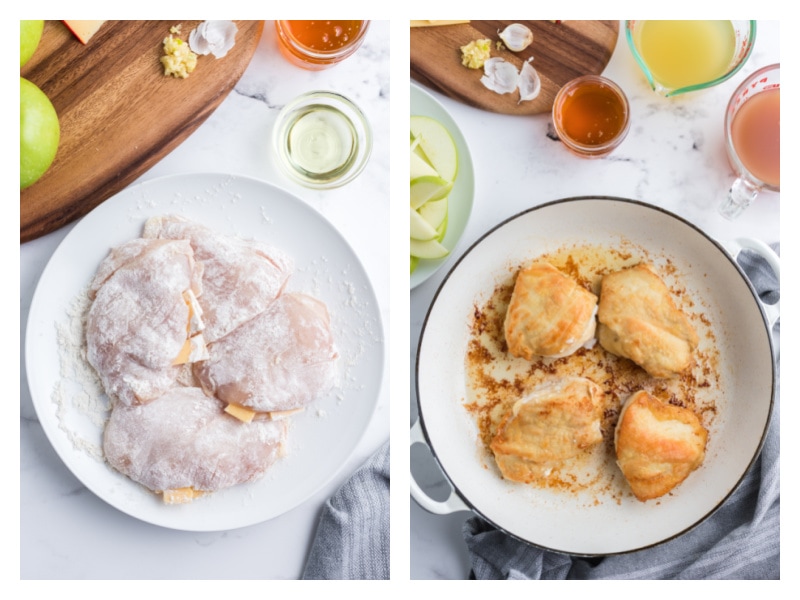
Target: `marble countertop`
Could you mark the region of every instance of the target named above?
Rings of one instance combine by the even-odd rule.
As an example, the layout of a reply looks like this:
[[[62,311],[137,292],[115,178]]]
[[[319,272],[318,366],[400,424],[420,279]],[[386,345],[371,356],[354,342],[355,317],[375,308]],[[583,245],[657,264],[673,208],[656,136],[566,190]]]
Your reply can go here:
[[[738,74],[717,87],[665,100],[651,91],[628,49],[624,35],[621,31],[615,51],[603,74],[618,83],[628,96],[631,109],[631,128],[625,141],[606,159],[582,160],[568,153],[561,143],[548,137],[549,116],[521,117],[499,115],[475,109],[431,91],[457,122],[468,143],[475,168],[475,197],[473,209],[465,234],[443,268],[411,293],[410,361],[411,369],[411,423],[415,422],[417,413],[413,370],[419,337],[426,312],[449,268],[466,249],[491,227],[526,208],[561,198],[590,195],[608,195],[640,200],[672,211],[722,242],[746,236],[771,244],[779,241],[779,193],[763,193],[737,221],[727,221],[716,210],[733,179],[724,148],[723,117],[729,97],[747,75],[758,68],[780,61],[779,22],[759,21],[756,42],[750,59]],[[410,499],[410,572],[412,579],[463,579],[469,577],[470,563],[460,528],[471,513],[459,512],[442,516],[428,513]],[[435,500],[444,500],[450,491],[425,446],[418,444],[411,448],[411,469],[423,489]]]
[[[267,21],[256,54],[235,88],[214,113],[189,138],[132,185],[164,175],[209,172],[243,175],[271,182],[305,201],[335,226],[359,256],[377,295],[387,344],[389,332],[388,210],[389,144],[389,21],[373,21],[362,48],[353,56],[333,69],[317,72],[306,71],[290,65],[278,52],[273,21]],[[27,384],[24,354],[25,325],[36,285],[47,261],[73,226],[69,226],[20,246],[20,579],[293,579],[301,575],[323,502],[389,437],[389,409],[388,378],[385,374],[375,413],[356,449],[332,480],[303,504],[270,521],[235,530],[210,533],[195,533],[167,529],[141,522],[108,505],[87,489],[65,466],[50,445],[37,418]],[[337,190],[313,191],[292,182],[280,172],[270,149],[270,133],[280,108],[299,94],[315,89],[336,91],[352,99],[366,114],[374,134],[374,150],[366,168],[355,181]]]

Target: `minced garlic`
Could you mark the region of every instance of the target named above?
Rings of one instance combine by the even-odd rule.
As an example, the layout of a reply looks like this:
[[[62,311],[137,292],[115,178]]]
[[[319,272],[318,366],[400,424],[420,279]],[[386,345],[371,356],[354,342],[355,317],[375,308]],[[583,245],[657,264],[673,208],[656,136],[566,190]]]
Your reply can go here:
[[[490,39],[475,40],[460,48],[462,52],[462,64],[468,68],[477,69],[482,68],[486,60],[490,58],[492,42]]]
[[[173,37],[173,35],[169,35],[163,42],[164,55],[160,59],[164,69],[164,75],[179,78],[186,78],[195,69],[197,62],[197,56],[182,39]]]

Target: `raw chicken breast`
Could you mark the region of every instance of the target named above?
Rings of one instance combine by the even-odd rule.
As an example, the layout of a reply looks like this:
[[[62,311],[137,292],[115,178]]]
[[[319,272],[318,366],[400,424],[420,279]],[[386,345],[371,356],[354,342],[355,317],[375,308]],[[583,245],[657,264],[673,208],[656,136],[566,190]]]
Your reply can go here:
[[[203,297],[199,300],[204,312],[205,329],[204,333],[207,343],[219,340],[240,325],[264,311],[281,292],[294,267],[292,259],[278,249],[257,241],[249,241],[220,234],[204,226],[177,216],[165,216],[150,218],[145,225],[143,238],[182,239],[188,240],[194,251],[196,260],[204,263],[203,284]]]
[[[338,383],[337,358],[338,354],[330,328],[330,319],[326,305],[313,297],[298,293],[285,293],[278,297],[267,310],[209,346],[209,360],[194,365],[195,375],[206,392],[225,402],[246,407],[258,412],[284,411],[300,408],[325,395]]]
[[[245,424],[224,412],[222,403],[205,395],[198,387],[176,387],[149,404],[131,407],[116,405],[105,428],[103,446],[106,460],[116,470],[154,491],[163,492],[187,488],[204,492],[217,490],[257,479],[281,456],[286,434],[286,423],[282,421],[261,421]]]
[[[88,313],[86,330],[87,358],[98,374],[109,397],[126,405],[150,402],[172,386],[180,369],[174,363],[188,342],[191,312],[186,293],[199,296],[201,269],[195,261],[189,242],[183,241],[136,239],[111,250],[90,285],[89,294],[92,303]],[[201,351],[206,346],[200,341]]]

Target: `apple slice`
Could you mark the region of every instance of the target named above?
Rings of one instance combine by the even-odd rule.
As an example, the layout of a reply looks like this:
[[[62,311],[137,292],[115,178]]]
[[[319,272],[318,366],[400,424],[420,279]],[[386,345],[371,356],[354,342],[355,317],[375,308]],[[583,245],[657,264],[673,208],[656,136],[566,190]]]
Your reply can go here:
[[[410,256],[410,274],[414,272],[419,263],[419,258],[414,256]]]
[[[448,220],[448,215],[446,212],[444,219],[437,229],[437,234],[436,241],[442,242],[445,236],[447,230]]]
[[[413,180],[423,176],[439,176],[438,172],[418,154],[412,149],[410,153],[410,180]]]
[[[436,238],[438,234],[436,227],[432,226],[414,209],[410,209],[410,238],[413,240],[426,241]]]
[[[416,210],[427,202],[438,200],[447,196],[450,192],[453,186],[453,182],[437,176],[423,176],[410,181],[410,205],[412,209]]]
[[[447,129],[439,121],[427,116],[416,115],[411,117],[410,122],[411,133],[415,138],[419,138],[418,147],[424,154],[428,161],[441,177],[450,181],[455,181],[458,169],[458,154],[455,142]]]
[[[410,252],[411,256],[415,256],[421,259],[438,259],[446,256],[450,253],[442,244],[434,239],[425,241],[413,240],[410,240]]]
[[[448,197],[445,197],[438,200],[427,202],[417,210],[419,214],[433,229],[438,229],[445,220],[447,215],[448,207]]]

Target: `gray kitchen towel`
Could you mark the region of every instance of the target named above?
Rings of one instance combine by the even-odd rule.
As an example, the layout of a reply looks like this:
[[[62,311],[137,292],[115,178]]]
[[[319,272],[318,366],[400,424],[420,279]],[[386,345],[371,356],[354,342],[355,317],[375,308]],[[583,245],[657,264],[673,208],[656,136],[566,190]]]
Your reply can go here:
[[[772,418],[762,451],[740,486],[716,513],[686,534],[660,545],[633,553],[596,558],[575,557],[539,549],[506,535],[478,517],[469,518],[462,529],[472,563],[472,576],[477,579],[780,579],[780,502],[779,479],[780,447],[779,390],[778,386]],[[779,299],[779,282],[763,259],[750,251],[740,253],[738,260],[764,303],[772,304]],[[779,323],[774,330],[777,365],[779,369]],[[779,245],[772,245],[774,251],[779,252]]]
[[[324,505],[318,526],[302,578],[310,580],[368,580],[389,579],[389,552],[390,530],[389,522],[390,450],[388,441],[378,449]]]

